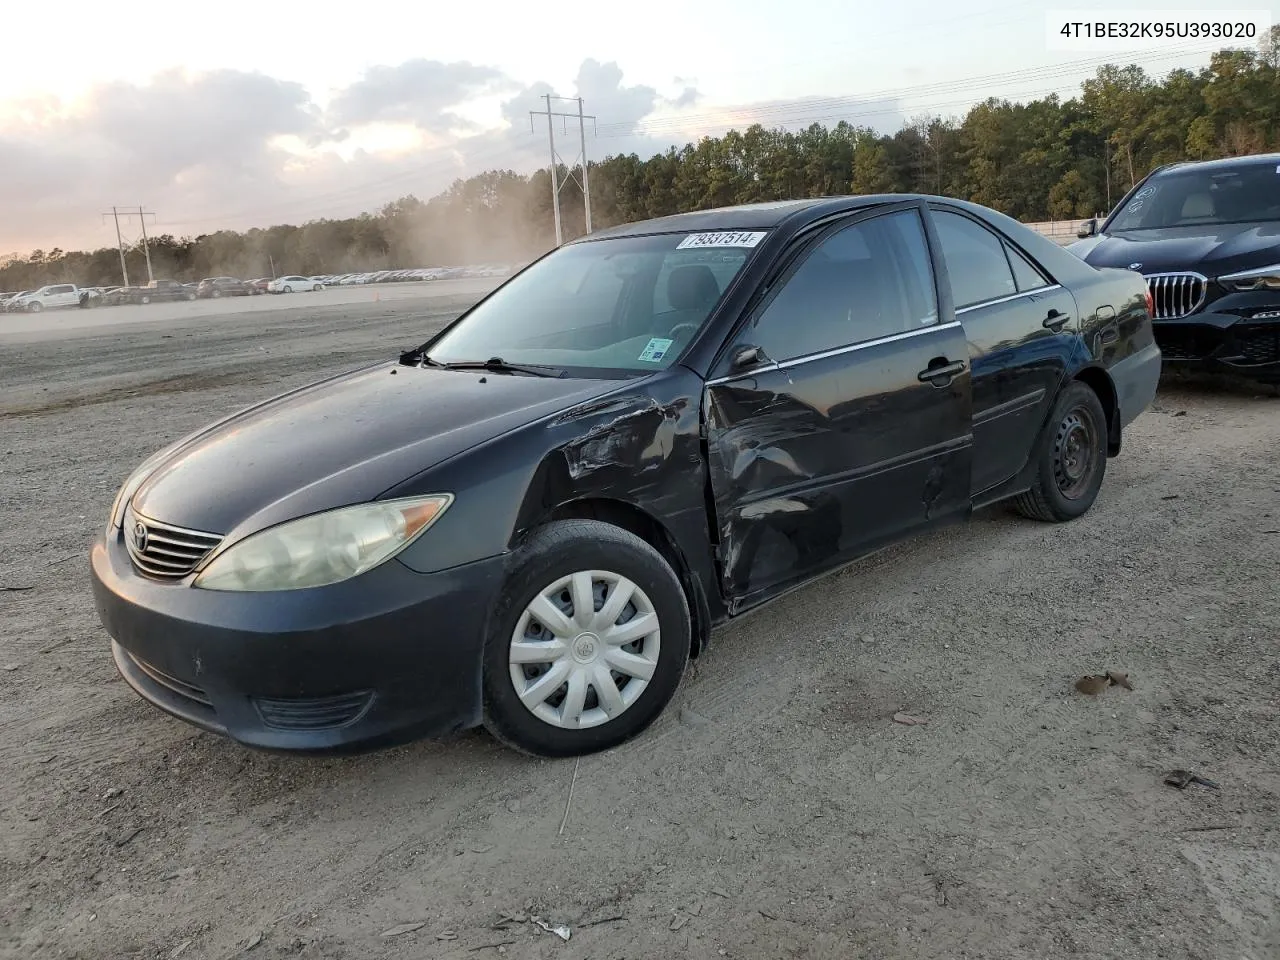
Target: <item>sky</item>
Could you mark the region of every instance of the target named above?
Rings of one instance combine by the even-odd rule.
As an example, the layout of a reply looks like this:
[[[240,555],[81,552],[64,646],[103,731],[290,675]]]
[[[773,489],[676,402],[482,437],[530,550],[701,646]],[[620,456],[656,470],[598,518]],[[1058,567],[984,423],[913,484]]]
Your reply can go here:
[[[791,128],[843,120],[892,133],[913,116],[958,115],[987,96],[1026,100],[1054,93],[1070,97],[1103,62],[1140,63],[1157,77],[1174,68],[1203,66],[1220,41],[1098,46],[1050,41],[1047,25],[1064,8],[1115,20],[1114,3],[993,0],[785,0],[655,0],[629,5],[548,5],[500,0],[479,4],[380,4],[370,8],[224,0],[203,10],[144,0],[106,6],[52,0],[7,9],[4,51],[0,58],[0,256],[37,249],[84,249],[115,245],[111,206],[151,211],[147,231],[183,235],[353,215],[410,193],[426,199],[459,178],[497,167],[527,173],[549,161],[545,118],[532,130],[528,111],[544,109],[543,93],[584,99],[590,159],[634,151],[643,156],[754,122]],[[1173,11],[1215,10],[1212,2],[1158,5],[1128,0],[1123,8],[1162,19]],[[1236,0],[1228,5],[1280,22],[1280,0]],[[576,127],[556,129],[564,162],[577,158]],[[138,235],[138,216],[122,222],[127,242]],[[554,102],[557,110],[577,110],[576,103]]]

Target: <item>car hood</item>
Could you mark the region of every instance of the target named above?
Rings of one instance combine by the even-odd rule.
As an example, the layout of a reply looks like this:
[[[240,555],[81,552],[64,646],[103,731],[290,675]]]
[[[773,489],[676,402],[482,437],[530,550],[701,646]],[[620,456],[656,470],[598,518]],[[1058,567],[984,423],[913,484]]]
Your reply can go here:
[[[1122,234],[1104,234],[1072,244],[1067,248],[1095,267],[1114,267],[1134,269],[1144,274],[1193,270],[1211,278],[1280,262],[1280,223],[1222,225],[1217,227],[1180,227],[1127,232]]]
[[[543,378],[520,375],[410,367],[388,362],[316,383],[244,410],[178,443],[139,487],[131,503],[136,512],[150,519],[196,530],[238,536],[296,517],[372,499],[406,479],[476,445],[572,405],[617,389],[619,381]]]

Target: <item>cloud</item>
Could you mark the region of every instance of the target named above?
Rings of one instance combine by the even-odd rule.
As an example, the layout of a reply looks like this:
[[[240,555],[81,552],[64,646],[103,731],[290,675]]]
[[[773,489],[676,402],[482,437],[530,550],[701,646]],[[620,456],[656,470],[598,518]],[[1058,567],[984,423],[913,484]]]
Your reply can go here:
[[[73,105],[48,99],[0,104],[0,209],[5,212],[4,250],[99,247],[114,244],[114,229],[99,216],[113,205],[144,204],[158,215],[150,230],[181,235],[355,215],[410,193],[426,199],[460,178],[498,167],[528,174],[549,162],[545,117],[530,127],[529,111],[545,109],[544,94],[580,96],[597,123],[587,122],[587,154],[593,161],[631,152],[646,158],[699,135],[754,122],[751,108],[717,112],[703,104],[694,80],[678,80],[667,90],[628,81],[618,63],[584,60],[570,89],[557,91],[544,82],[522,84],[492,66],[413,59],[393,66],[376,66],[322,103],[301,84],[258,73],[225,70],[196,74],[173,69],[142,84],[106,82]],[[554,118],[560,160],[573,164],[579,149],[576,119]],[[461,115],[473,101],[495,104],[500,123],[477,132],[474,113]],[[772,104],[760,120],[767,125],[796,126],[784,105]],[[552,100],[553,110],[576,114],[574,101]]]
[[[422,59],[414,59],[395,66],[375,66],[368,70],[365,76],[337,94],[329,106],[330,121],[337,126],[358,126],[376,123],[408,123],[430,132],[460,121],[453,109],[469,100],[513,86],[512,82],[499,70],[466,62],[446,63]]]

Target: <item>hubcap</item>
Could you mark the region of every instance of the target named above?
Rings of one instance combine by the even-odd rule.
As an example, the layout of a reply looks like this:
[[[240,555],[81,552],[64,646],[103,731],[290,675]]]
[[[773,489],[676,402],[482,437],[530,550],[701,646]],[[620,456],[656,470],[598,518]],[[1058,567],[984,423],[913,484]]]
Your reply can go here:
[[[1097,465],[1096,428],[1091,415],[1085,409],[1077,409],[1068,414],[1060,424],[1055,440],[1054,473],[1059,491],[1068,499],[1076,499],[1087,490],[1092,480]]]
[[[617,573],[596,570],[581,571],[559,579],[542,590],[524,610],[511,636],[508,670],[515,690],[524,706],[542,721],[560,728],[577,729],[598,726],[616,718],[632,706],[648,686],[656,668],[660,650],[659,619],[651,601],[639,586]]]

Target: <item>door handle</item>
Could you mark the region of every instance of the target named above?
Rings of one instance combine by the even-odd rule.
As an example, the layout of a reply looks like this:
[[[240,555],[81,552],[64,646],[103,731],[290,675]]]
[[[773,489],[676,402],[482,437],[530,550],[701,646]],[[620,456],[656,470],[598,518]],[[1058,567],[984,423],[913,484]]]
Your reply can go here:
[[[922,382],[928,382],[938,387],[944,387],[950,384],[951,380],[966,369],[966,363],[961,360],[947,362],[945,356],[933,360],[927,368],[918,373],[918,379]]]
[[[1056,333],[1060,331],[1070,319],[1069,315],[1054,308],[1050,310],[1043,322],[1044,327]]]

